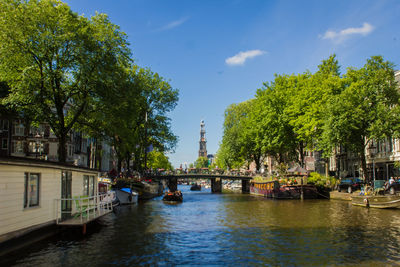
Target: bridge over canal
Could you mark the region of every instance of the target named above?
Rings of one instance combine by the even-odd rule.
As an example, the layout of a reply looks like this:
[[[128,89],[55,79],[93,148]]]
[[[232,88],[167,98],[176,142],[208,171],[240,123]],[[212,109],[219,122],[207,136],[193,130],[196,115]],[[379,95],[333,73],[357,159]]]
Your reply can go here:
[[[210,174],[197,174],[189,173],[187,174],[151,174],[146,176],[153,179],[166,180],[168,188],[172,191],[177,191],[178,179],[196,179],[200,180],[209,179],[211,180],[211,192],[218,193],[222,192],[222,179],[231,180],[242,180],[242,193],[250,193],[250,185],[249,181],[254,178],[251,176],[232,175]]]

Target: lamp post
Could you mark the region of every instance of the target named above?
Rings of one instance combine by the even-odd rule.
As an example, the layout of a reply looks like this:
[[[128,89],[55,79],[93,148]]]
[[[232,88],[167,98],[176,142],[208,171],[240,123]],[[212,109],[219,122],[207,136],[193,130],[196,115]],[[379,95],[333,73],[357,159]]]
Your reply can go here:
[[[369,155],[372,160],[373,170],[373,181],[375,185],[375,167],[374,156],[376,147],[372,144],[371,144],[368,149],[369,151]]]

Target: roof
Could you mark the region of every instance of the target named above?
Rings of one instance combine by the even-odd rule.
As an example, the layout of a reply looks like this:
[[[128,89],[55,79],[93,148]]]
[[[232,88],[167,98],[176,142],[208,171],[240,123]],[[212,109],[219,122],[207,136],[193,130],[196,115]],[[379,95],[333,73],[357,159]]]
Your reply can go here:
[[[10,157],[0,157],[0,164],[6,165],[10,165],[29,166],[47,168],[59,169],[66,170],[64,169],[89,172],[93,173],[97,173],[100,171],[98,170],[85,167],[77,166],[65,163],[55,162],[37,159],[32,159],[28,158],[18,157],[8,156]]]

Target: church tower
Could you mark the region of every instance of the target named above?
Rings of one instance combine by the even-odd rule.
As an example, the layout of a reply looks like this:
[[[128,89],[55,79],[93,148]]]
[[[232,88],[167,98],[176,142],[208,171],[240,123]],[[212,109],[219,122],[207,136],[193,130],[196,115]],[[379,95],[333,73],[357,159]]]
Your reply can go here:
[[[199,152],[199,157],[207,157],[206,141],[205,134],[205,124],[203,119],[200,124],[200,140],[199,145],[200,143]]]

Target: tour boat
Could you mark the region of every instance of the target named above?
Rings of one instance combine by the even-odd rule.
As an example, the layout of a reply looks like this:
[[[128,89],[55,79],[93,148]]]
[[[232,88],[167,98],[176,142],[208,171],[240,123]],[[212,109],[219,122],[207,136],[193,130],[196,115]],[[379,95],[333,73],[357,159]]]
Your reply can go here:
[[[366,207],[376,208],[380,208],[384,209],[387,208],[400,208],[400,196],[398,195],[355,195],[357,196],[352,196],[352,205]]]
[[[183,200],[183,196],[181,192],[182,191],[175,191],[173,192],[166,192],[164,195],[162,200],[164,201],[173,202],[182,202]]]
[[[303,194],[303,199],[315,199],[319,198],[319,194],[317,188],[313,185],[308,184],[304,185],[280,185],[279,181],[275,180],[276,181],[260,182],[252,181],[250,184],[250,194],[251,194],[277,199],[301,199],[301,195]]]

